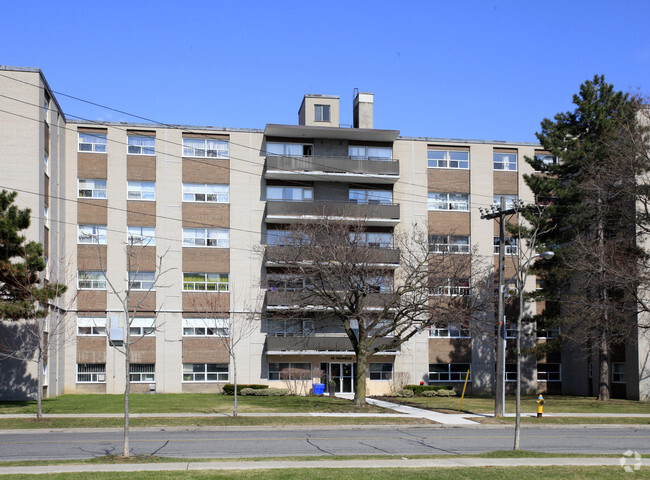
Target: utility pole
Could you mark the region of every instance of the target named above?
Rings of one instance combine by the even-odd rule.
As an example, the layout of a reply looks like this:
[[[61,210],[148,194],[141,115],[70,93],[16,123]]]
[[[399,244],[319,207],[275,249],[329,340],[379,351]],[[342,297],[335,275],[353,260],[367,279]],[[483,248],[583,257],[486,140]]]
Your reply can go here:
[[[505,415],[505,351],[506,341],[505,304],[504,298],[505,266],[505,217],[516,213],[516,208],[506,209],[506,199],[502,195],[499,207],[493,206],[487,211],[480,210],[482,219],[496,219],[499,224],[499,251],[498,274],[498,300],[497,323],[497,365],[495,382],[496,384],[495,407],[494,417],[500,417]]]

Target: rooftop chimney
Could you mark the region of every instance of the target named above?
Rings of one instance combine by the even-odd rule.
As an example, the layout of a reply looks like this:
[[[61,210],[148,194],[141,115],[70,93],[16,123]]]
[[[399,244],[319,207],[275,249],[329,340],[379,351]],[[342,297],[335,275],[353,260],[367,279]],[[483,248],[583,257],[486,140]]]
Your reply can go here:
[[[373,107],[374,93],[366,93],[360,92],[355,87],[354,94],[353,117],[353,127],[356,128],[373,129]]]

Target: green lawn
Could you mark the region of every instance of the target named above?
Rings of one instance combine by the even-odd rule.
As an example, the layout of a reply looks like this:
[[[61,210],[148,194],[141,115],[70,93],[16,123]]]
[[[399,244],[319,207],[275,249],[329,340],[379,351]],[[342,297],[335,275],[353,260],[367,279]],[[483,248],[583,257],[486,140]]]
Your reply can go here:
[[[355,407],[353,401],[325,396],[288,396],[280,397],[238,396],[238,412],[243,413],[304,413],[313,412],[336,413],[354,412],[373,413],[388,412],[384,409],[370,406],[363,408]],[[130,394],[130,413],[231,413],[233,408],[233,397],[228,395],[206,394]],[[83,413],[122,413],[124,406],[123,395],[65,395],[43,401],[43,410],[44,414]],[[24,402],[0,402],[0,419],[2,414],[35,414],[37,409],[35,400]]]
[[[128,472],[61,474],[46,475],[49,480],[93,480],[104,479],[113,480],[154,479],[158,480],[177,479],[223,479],[256,480],[262,478],[269,480],[354,480],[360,478],[371,478],[375,480],[390,480],[401,479],[405,480],[428,479],[444,480],[451,479],[502,480],[544,480],[553,479],[594,480],[608,480],[614,478],[650,479],[650,469],[642,469],[632,474],[626,474],[620,467],[460,467],[453,468],[405,468],[401,469],[389,468],[379,468],[365,469],[361,468],[339,469],[288,469],[224,471],[207,470],[201,471],[166,472]],[[41,479],[42,475],[13,475],[12,480],[28,480]]]
[[[599,402],[593,397],[568,396],[564,395],[549,395],[545,397],[544,413],[551,413],[641,413],[650,414],[650,402],[643,402],[621,399],[613,399],[607,402]],[[448,413],[458,412],[460,397],[413,397],[405,399],[390,399],[390,400],[409,404],[423,408],[437,410]],[[466,396],[463,401],[462,411],[466,413],[494,413],[494,396]],[[527,413],[536,412],[536,404],[537,396],[522,396],[522,412]],[[506,396],[506,412],[515,414],[515,396]]]

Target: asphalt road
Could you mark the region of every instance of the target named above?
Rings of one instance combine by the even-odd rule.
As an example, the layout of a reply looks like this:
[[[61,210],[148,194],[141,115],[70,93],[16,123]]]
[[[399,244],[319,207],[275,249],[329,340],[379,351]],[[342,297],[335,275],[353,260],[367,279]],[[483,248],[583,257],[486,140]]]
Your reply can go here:
[[[513,428],[489,428],[483,427],[474,428],[380,427],[369,428],[299,429],[244,429],[240,430],[204,429],[193,431],[169,430],[131,430],[131,454],[191,458],[327,455],[369,455],[470,454],[499,450],[511,450],[513,443]],[[0,460],[80,459],[122,453],[122,433],[115,431],[103,431],[49,432],[0,432]],[[624,427],[569,427],[556,428],[522,428],[521,449],[546,452],[571,453],[604,453],[621,454],[629,449],[645,455],[650,453],[650,428]]]

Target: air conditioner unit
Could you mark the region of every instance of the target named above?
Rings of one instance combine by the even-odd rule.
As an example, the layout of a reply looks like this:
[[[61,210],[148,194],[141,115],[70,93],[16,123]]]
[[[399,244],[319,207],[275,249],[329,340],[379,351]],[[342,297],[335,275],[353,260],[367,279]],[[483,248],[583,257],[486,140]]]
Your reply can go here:
[[[104,374],[98,374],[97,377],[97,381],[100,382],[105,382],[106,380],[106,375]]]

